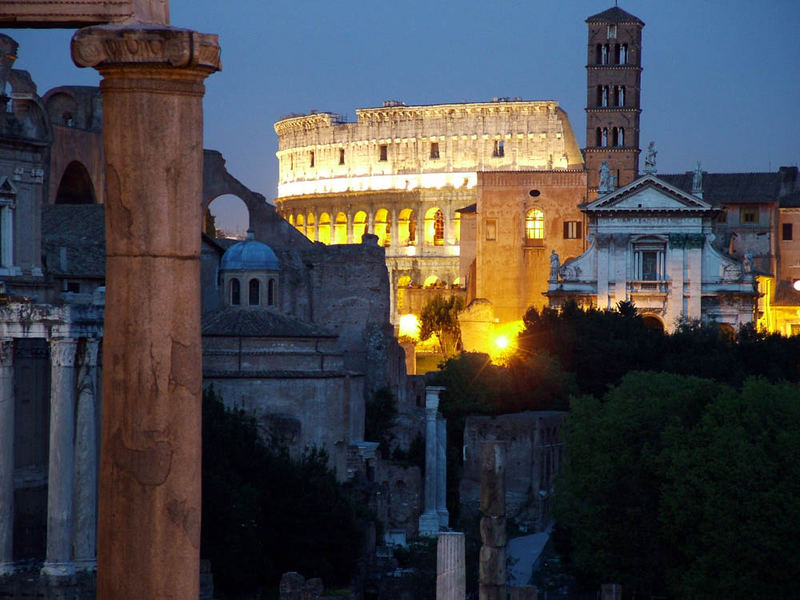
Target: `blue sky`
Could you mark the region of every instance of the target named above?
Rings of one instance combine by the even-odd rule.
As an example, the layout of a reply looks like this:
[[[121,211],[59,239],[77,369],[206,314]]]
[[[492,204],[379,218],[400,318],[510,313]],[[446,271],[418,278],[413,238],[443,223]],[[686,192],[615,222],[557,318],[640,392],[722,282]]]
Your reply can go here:
[[[494,96],[517,96],[532,100],[556,99],[568,113],[581,146],[585,143],[586,18],[613,5],[613,0],[493,0],[406,0],[395,2],[296,0],[171,0],[171,24],[220,35],[224,70],[207,79],[205,105],[205,147],[221,150],[232,173],[250,187],[273,199],[277,188],[277,142],[272,123],[289,113],[329,110],[354,117],[355,108],[380,105],[387,98],[417,104],[488,100]],[[800,3],[795,0],[638,0],[626,0],[619,6],[644,20],[641,144],[656,140],[659,172],[687,172],[700,159],[705,170],[720,172],[776,170],[780,165],[797,165],[800,158]],[[18,68],[29,70],[42,93],[59,84],[94,85],[100,80],[94,70],[74,68],[69,58],[69,30],[2,30],[20,42]]]

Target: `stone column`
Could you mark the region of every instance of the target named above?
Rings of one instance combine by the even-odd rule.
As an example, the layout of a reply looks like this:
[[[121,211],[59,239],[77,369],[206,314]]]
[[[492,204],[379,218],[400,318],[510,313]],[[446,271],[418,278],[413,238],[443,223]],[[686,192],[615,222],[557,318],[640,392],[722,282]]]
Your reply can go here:
[[[98,343],[98,338],[87,338],[79,354],[75,450],[75,488],[74,493],[75,525],[73,545],[76,570],[94,570],[96,566],[97,478],[97,395],[96,391]]]
[[[75,360],[77,341],[69,338],[55,338],[50,341],[51,382],[50,389],[50,422],[48,482],[46,559],[41,573],[52,578],[70,577],[76,572],[72,561],[74,440],[75,424]]]
[[[15,458],[14,453],[15,419],[14,372],[14,343],[12,339],[1,339],[0,344],[0,577],[14,573],[13,552],[14,496],[14,474]]]
[[[396,208],[392,208],[390,211],[390,219],[391,235],[390,246],[393,254],[397,254],[397,250],[399,246],[399,242],[398,217]]]
[[[506,554],[505,479],[506,450],[504,442],[484,442],[482,446],[480,503],[481,517],[480,528],[482,544],[479,565],[479,600],[506,600]]]
[[[437,422],[439,398],[439,393],[445,388],[436,386],[428,386],[426,390],[426,453],[424,495],[424,505],[425,509],[419,520],[419,535],[437,535],[440,528],[440,519],[437,507],[437,490],[438,476],[437,467],[439,453],[437,439],[438,429]]]
[[[438,539],[437,558],[436,600],[464,600],[466,593],[465,548],[465,537],[463,532],[441,532]]]
[[[103,358],[102,452],[99,479],[98,534],[98,599],[127,598],[197,599],[199,590],[201,414],[200,245],[203,164],[202,105],[205,78],[220,67],[218,37],[156,23],[89,27],[75,33],[72,42],[72,58],[79,67],[94,67],[102,74],[103,130],[106,167],[106,295]]]
[[[440,527],[449,527],[449,514],[447,508],[447,500],[446,496],[447,488],[446,440],[447,441],[446,419],[442,418],[437,418],[437,464],[436,471],[437,475],[436,496],[436,508],[439,520]]]

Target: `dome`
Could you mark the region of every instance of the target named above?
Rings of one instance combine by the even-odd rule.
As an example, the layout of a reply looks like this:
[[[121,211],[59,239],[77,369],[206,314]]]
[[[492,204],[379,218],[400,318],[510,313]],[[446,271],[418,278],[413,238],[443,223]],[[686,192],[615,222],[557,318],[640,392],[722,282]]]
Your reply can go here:
[[[279,271],[278,259],[272,249],[267,245],[254,239],[253,230],[248,230],[247,239],[231,246],[224,254],[221,260],[220,270],[235,271]]]

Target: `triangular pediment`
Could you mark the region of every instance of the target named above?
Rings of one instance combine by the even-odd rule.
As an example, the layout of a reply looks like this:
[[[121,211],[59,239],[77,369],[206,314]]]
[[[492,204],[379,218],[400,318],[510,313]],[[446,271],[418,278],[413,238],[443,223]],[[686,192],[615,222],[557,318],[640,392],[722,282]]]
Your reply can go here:
[[[602,196],[584,208],[588,212],[618,211],[623,212],[702,212],[714,210],[710,204],[667,183],[653,175],[646,175],[612,192]]]
[[[15,187],[7,176],[0,176],[0,195],[7,196],[12,196],[16,195],[17,191]]]

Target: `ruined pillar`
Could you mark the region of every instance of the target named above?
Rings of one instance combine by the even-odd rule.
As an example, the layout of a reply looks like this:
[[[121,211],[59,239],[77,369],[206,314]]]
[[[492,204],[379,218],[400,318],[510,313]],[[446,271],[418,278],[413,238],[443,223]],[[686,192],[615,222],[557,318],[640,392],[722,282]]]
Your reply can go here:
[[[201,428],[200,234],[202,227],[202,102],[205,78],[220,67],[217,37],[166,25],[133,23],[85,28],[74,34],[71,55],[78,66],[96,68],[102,76],[103,130],[106,166],[106,288],[102,420],[98,518],[98,597],[102,600],[122,598],[162,598],[197,600],[199,583]]]
[[[465,537],[463,532],[441,532],[438,539],[437,556],[436,600],[464,600],[466,593],[465,546]]]
[[[424,535],[437,535],[440,528],[440,519],[437,507],[437,485],[439,480],[437,469],[439,452],[437,439],[438,431],[437,419],[438,415],[439,393],[445,388],[436,386],[427,386],[426,391],[426,452],[424,492],[424,511],[419,520],[419,534]]]
[[[505,510],[505,476],[506,452],[505,443],[492,441],[482,443],[480,506],[481,514],[480,529],[482,544],[479,563],[479,600],[506,600],[506,543],[507,545]]]
[[[87,338],[78,355],[77,407],[76,414],[74,508],[75,512],[73,548],[76,570],[94,570],[96,565],[97,479],[97,396],[96,392],[97,364],[99,340],[95,338]]]
[[[15,509],[14,504],[14,473],[15,457],[14,453],[15,421],[14,372],[14,341],[10,339],[1,339],[0,344],[0,577],[14,572],[13,549],[13,529]]]
[[[449,526],[449,514],[447,508],[447,476],[446,453],[447,434],[446,425],[446,419],[442,418],[437,418],[437,464],[436,471],[437,475],[436,490],[436,508],[439,519],[439,526],[445,528]]]
[[[70,338],[55,338],[50,341],[51,382],[50,387],[50,422],[48,477],[47,525],[46,558],[41,571],[43,575],[53,578],[64,578],[75,574],[75,569],[72,557],[73,523],[73,490],[75,411],[75,362],[77,341]]]

